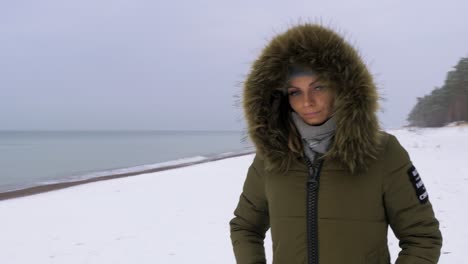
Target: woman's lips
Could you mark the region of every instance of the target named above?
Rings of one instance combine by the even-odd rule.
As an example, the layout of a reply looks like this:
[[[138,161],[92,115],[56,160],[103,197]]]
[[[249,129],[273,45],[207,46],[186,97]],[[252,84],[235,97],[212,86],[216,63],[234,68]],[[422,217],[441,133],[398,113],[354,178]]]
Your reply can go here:
[[[316,116],[321,112],[320,111],[316,112],[304,113],[304,116],[311,117]]]

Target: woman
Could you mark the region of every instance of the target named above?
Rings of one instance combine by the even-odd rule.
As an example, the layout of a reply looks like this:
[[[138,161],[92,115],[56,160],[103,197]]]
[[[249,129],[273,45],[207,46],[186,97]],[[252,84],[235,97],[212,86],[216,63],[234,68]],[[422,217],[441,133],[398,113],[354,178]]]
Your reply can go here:
[[[266,231],[270,228],[273,245],[273,264],[313,263],[318,264],[390,263],[387,241],[387,231],[390,226],[400,242],[401,249],[396,264],[422,264],[437,263],[442,242],[441,233],[425,188],[407,153],[394,136],[380,130],[376,114],[378,107],[378,95],[372,78],[358,54],[340,35],[320,25],[305,24],[294,27],[272,39],[255,62],[245,82],[243,101],[250,136],[256,147],[256,154],[247,174],[234,217],[230,222],[231,238],[237,264],[266,263],[263,243]]]

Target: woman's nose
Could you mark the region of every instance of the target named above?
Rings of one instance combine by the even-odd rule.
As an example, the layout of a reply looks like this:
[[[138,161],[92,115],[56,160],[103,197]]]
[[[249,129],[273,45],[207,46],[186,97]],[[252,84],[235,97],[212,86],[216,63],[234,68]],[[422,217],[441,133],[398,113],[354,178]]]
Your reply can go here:
[[[316,102],[316,98],[314,94],[310,92],[307,92],[303,98],[303,105],[305,106],[314,105]]]

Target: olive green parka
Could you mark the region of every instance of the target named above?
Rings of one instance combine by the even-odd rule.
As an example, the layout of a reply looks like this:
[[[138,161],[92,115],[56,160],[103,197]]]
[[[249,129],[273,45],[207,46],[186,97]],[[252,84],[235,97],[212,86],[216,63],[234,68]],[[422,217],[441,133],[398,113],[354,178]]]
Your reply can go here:
[[[401,249],[396,264],[424,264],[437,263],[442,242],[441,232],[426,191],[413,165],[407,152],[394,136],[380,130],[376,114],[378,107],[378,93],[372,77],[356,50],[337,33],[324,26],[306,23],[293,27],[272,39],[254,63],[244,85],[243,104],[249,135],[256,147],[256,155],[248,171],[234,216],[229,223],[234,254],[238,264],[266,263],[264,243],[265,233],[271,228],[273,264],[297,264],[314,263],[310,256],[312,250],[317,250],[319,264],[369,264],[391,263],[387,243],[387,234],[389,225],[399,240]],[[311,249],[307,231],[307,181],[309,174],[304,155],[291,151],[288,146],[289,128],[283,115],[289,115],[287,97],[280,91],[286,80],[288,68],[292,64],[307,65],[324,78],[333,81],[337,90],[334,106],[334,114],[337,126],[329,151],[323,156],[323,165],[320,170],[317,204],[317,249]]]

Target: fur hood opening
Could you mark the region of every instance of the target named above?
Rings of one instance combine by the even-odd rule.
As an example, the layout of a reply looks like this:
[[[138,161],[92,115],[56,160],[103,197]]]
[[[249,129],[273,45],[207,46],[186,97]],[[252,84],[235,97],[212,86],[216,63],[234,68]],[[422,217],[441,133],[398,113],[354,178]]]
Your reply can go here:
[[[278,169],[283,171],[287,170],[292,160],[298,158],[297,154],[291,151],[288,146],[288,140],[290,132],[288,124],[285,120],[289,118],[288,97],[281,91],[285,84],[289,67],[294,64],[304,65],[316,72],[324,79],[332,81],[336,87],[336,96],[334,106],[334,114],[337,126],[333,142],[324,158],[336,159],[353,173],[366,169],[372,160],[376,159],[380,144],[380,129],[376,113],[378,109],[378,93],[372,77],[357,51],[337,33],[321,25],[306,23],[292,27],[285,32],[274,37],[267,45],[253,64],[243,86],[242,104],[247,123],[247,132],[255,146],[258,154],[263,157],[266,170]]]

